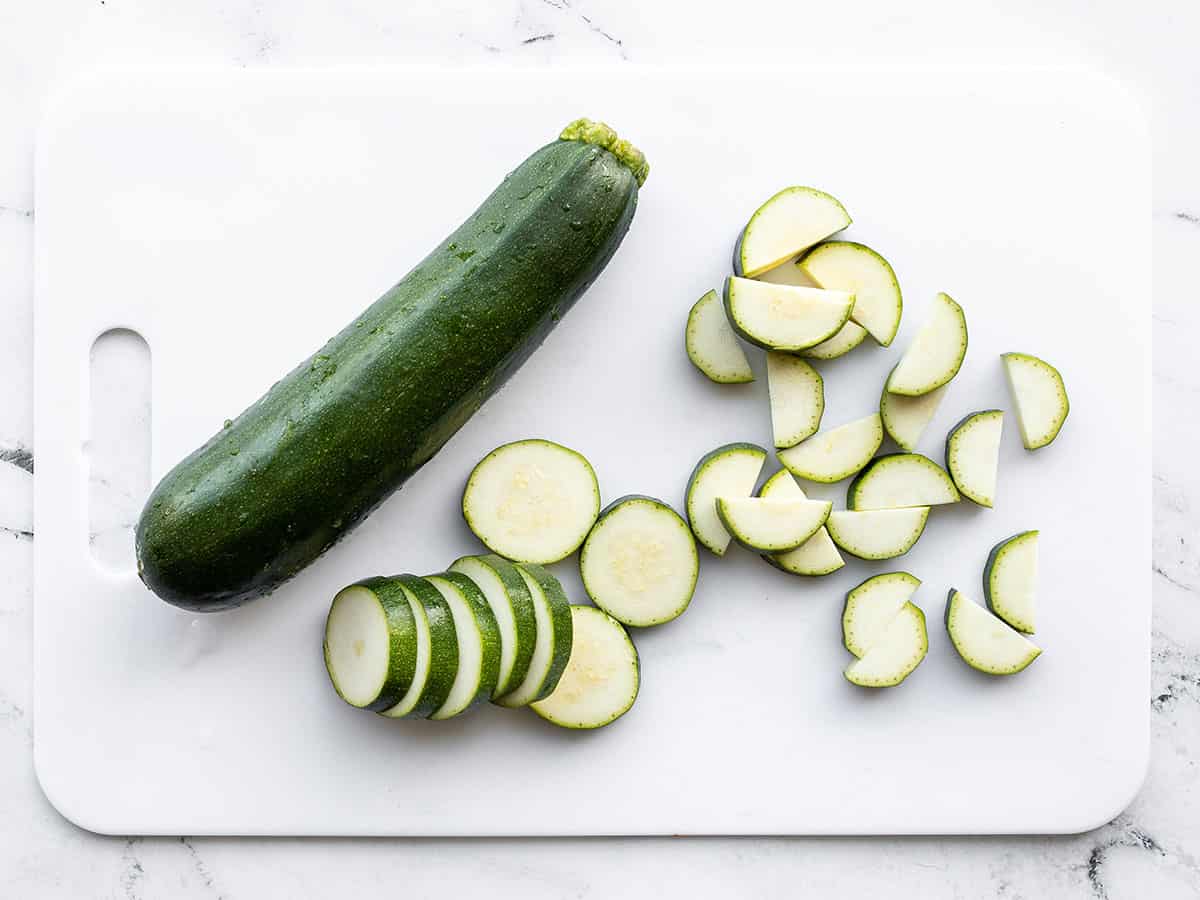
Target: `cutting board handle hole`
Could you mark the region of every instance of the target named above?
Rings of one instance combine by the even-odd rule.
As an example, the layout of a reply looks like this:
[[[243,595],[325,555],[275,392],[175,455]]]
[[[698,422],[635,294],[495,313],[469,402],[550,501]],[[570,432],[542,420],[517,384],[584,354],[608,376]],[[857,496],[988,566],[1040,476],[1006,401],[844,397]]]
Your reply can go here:
[[[125,574],[134,570],[133,530],[150,485],[151,401],[151,356],[148,344],[137,332],[123,327],[104,331],[91,345],[89,368],[88,434],[82,448],[88,469],[88,544],[94,562],[104,569]]]

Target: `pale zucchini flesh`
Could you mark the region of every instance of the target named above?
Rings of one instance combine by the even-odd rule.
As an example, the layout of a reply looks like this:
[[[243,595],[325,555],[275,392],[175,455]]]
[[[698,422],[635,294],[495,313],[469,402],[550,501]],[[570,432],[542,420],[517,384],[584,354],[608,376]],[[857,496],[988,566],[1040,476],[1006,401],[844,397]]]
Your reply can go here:
[[[854,321],[848,320],[836,334],[818,344],[801,351],[799,355],[810,358],[829,360],[843,356],[862,344],[868,334],[866,330]]]
[[[754,375],[742,345],[727,320],[721,296],[714,290],[710,290],[695,303],[689,313],[685,334],[685,347],[689,359],[697,369],[714,382],[725,384],[749,383],[754,381]]]
[[[885,383],[880,400],[880,414],[884,428],[895,443],[906,451],[915,451],[926,428],[936,413],[948,389],[948,384],[916,397],[910,397],[889,392]]]
[[[855,301],[854,296],[845,292],[778,284],[733,276],[726,280],[724,299],[727,320],[737,335],[749,342],[764,349],[791,352],[801,351],[821,343],[836,334],[848,320]]]
[[[987,410],[967,415],[951,430],[947,438],[945,452],[946,468],[961,494],[977,504],[989,508],[994,506],[996,492],[1000,443],[1002,435],[1004,413],[1000,410]]]
[[[893,268],[880,254],[865,245],[846,241],[829,241],[813,247],[796,264],[823,288],[848,291],[857,297],[850,317],[869,333],[878,344],[885,347],[891,344],[899,328],[903,309],[902,294]]]
[[[495,618],[480,589],[468,578],[460,573],[447,572],[440,575],[429,576],[425,579],[440,593],[450,609],[455,628],[458,650],[457,670],[449,693],[441,706],[430,715],[430,719],[441,720],[461,714],[474,705],[491,697],[496,685],[499,668],[501,639]]]
[[[327,617],[323,650],[327,671],[337,693],[351,706],[378,711],[392,706],[407,693],[417,671],[417,626],[406,597],[401,589],[387,579],[371,578],[343,589],[334,598]]]
[[[927,457],[914,453],[894,453],[879,457],[860,473],[850,485],[847,494],[847,508],[851,510],[880,510],[931,506],[958,502],[960,495],[951,478],[941,467]]]
[[[509,707],[525,706],[549,695],[555,689],[570,656],[573,638],[571,607],[561,584],[553,574],[537,564],[521,564],[516,566],[533,598],[537,627],[537,638],[534,651],[526,677],[514,690],[494,700],[498,705]]]
[[[795,549],[778,553],[763,554],[763,558],[778,569],[793,574],[809,576],[825,576],[846,565],[826,528],[823,524],[809,539]],[[781,469],[765,482],[758,495],[764,498],[787,499],[807,499],[802,489],[791,474],[785,469]]]
[[[832,505],[829,501],[797,499],[718,497],[716,501],[717,510],[723,524],[736,541],[749,549],[767,552],[779,552],[797,548],[815,534],[829,516]]]
[[[1038,565],[1038,530],[1031,530],[1019,533],[998,543],[990,552],[983,574],[983,584],[985,600],[989,609],[1014,629],[1030,635],[1035,632],[1035,602]]]
[[[468,479],[462,502],[463,515],[473,533],[492,551],[515,562],[544,563],[559,561],[574,552],[581,544],[594,523],[600,508],[600,494],[595,471],[580,453],[548,440],[530,439],[499,446],[477,464]]]
[[[629,711],[637,698],[640,682],[640,664],[636,649],[622,625],[601,609],[573,605],[570,610],[574,640],[568,662],[553,692],[530,706],[536,714],[555,725],[570,729],[593,729],[608,725]]]
[[[961,306],[945,293],[939,293],[936,298],[929,316],[889,377],[886,387],[889,392],[910,396],[923,395],[951,381],[960,369],[967,351],[968,337],[966,318]]]
[[[883,436],[882,420],[877,412],[866,417],[819,433],[794,447],[778,451],[777,456],[780,463],[796,477],[820,483],[833,483],[851,476],[866,466],[882,444]]]
[[[957,590],[950,589],[945,614],[945,624],[949,637],[960,657],[972,668],[989,675],[1011,675],[1024,670],[1040,655],[1041,649],[988,610],[972,601]]]
[[[685,509],[691,530],[700,543],[717,556],[723,556],[732,538],[720,520],[715,503],[717,497],[748,497],[752,495],[766,457],[766,450],[756,445],[745,443],[735,443],[722,446],[706,454],[696,465],[689,479],[685,501]]]
[[[500,661],[494,696],[504,695],[517,686],[525,677],[536,645],[536,616],[532,597],[524,580],[513,564],[494,554],[463,557],[453,563],[448,570],[466,576],[480,589],[495,618],[500,635]]]
[[[826,524],[829,534],[839,548],[861,559],[878,560],[894,558],[908,552],[924,532],[930,507],[864,511],[838,510],[831,512]]]
[[[842,618],[843,640],[846,649],[857,657],[864,657],[877,642],[889,624],[913,596],[921,584],[920,580],[906,572],[894,572],[874,576],[865,580],[846,594]]]
[[[767,352],[768,383],[774,443],[777,448],[786,448],[796,445],[818,431],[824,410],[824,386],[822,376],[808,363],[794,355],[775,352]]]
[[[736,274],[746,277],[755,277],[767,271],[783,265],[810,247],[849,226],[852,220],[842,204],[829,194],[811,187],[793,186],[777,192],[758,208],[742,231],[735,247],[733,264]]]
[[[904,681],[925,658],[928,648],[928,637],[924,613],[914,604],[908,601],[891,620],[862,658],[856,659],[845,669],[844,674],[847,680],[859,686],[876,688],[893,687]]]
[[[614,501],[602,513],[581,549],[580,572],[584,588],[597,606],[626,626],[648,627],[674,620],[686,610],[694,594],[698,576],[699,558],[692,532],[680,516],[669,506],[658,499],[641,496],[627,496]]]
[[[1056,368],[1039,358],[1028,354],[1011,352],[1001,355],[1006,374],[1014,399],[1018,424],[1024,447],[1033,450],[1046,446],[1057,437],[1070,411],[1070,403],[1062,377]]]

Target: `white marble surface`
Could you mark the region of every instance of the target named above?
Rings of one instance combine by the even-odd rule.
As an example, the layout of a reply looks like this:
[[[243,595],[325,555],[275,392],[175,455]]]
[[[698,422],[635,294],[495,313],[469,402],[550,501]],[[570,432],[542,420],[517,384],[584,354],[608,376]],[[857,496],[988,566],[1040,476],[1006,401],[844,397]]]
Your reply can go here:
[[[1200,390],[1190,340],[1200,322],[1192,263],[1200,252],[1200,7],[1191,0],[1156,0],[1131,13],[1117,0],[1013,0],[964,4],[959,0],[863,0],[853,5],[745,2],[708,14],[697,4],[561,0],[403,5],[374,0],[243,0],[198,4],[124,0],[0,0],[0,304],[5,314],[0,344],[0,567],[7,589],[0,593],[0,897],[231,898],[478,894],[542,897],[719,896],[1099,898],[1200,897],[1200,621],[1195,614],[1200,581],[1200,476],[1193,465],[1200,424],[1193,412]],[[322,840],[132,839],[96,837],[70,826],[44,801],[30,766],[31,476],[31,252],[33,215],[32,148],[39,109],[54,86],[95,62],[188,60],[269,66],[407,59],[538,64],[582,58],[612,62],[759,54],[769,50],[797,59],[877,58],[1082,62],[1105,70],[1140,92],[1153,116],[1155,144],[1155,310],[1155,604],[1152,696],[1153,757],[1145,789],[1125,814],[1092,834],[1065,838],[977,839]]]

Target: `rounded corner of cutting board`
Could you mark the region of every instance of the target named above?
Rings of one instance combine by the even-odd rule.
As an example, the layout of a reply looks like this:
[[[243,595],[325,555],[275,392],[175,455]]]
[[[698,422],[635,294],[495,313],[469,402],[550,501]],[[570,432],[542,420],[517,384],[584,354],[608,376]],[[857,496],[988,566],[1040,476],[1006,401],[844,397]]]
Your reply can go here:
[[[35,777],[42,794],[53,809],[68,822],[80,829],[95,834],[109,836],[119,835],[124,833],[105,818],[104,809],[96,808],[90,803],[86,792],[80,790],[78,785],[70,782],[81,770],[59,765],[56,756],[48,756],[43,746],[38,743],[35,736],[33,759]]]

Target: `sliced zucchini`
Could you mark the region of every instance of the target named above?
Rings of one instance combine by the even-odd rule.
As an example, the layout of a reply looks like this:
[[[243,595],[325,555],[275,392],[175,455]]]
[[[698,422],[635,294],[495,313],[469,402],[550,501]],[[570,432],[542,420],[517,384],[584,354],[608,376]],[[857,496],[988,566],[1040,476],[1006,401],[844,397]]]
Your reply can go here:
[[[915,605],[908,601],[890,621],[863,657],[855,660],[845,669],[844,674],[847,680],[856,685],[866,687],[890,687],[900,684],[925,658],[928,648],[928,637],[924,613]]]
[[[889,435],[905,451],[915,451],[924,430],[934,416],[949,386],[944,385],[920,396],[912,397],[891,393],[885,384],[880,400],[880,412],[883,425]]]
[[[854,295],[844,292],[777,284],[732,276],[726,282],[724,298],[725,310],[729,323],[737,334],[747,341],[765,349],[789,352],[800,351],[819,344],[837,333],[848,319],[855,301]]]
[[[451,609],[438,590],[424,578],[411,575],[401,575],[394,580],[402,586],[408,596],[418,624],[418,675],[408,693],[394,706],[382,711],[382,715],[391,718],[428,718],[444,704],[452,689],[458,669],[458,642],[455,623]]]
[[[981,506],[992,507],[995,500],[1000,442],[1002,434],[1004,413],[1000,410],[988,410],[970,414],[962,419],[950,432],[946,441],[945,457],[947,470],[961,494]]]
[[[695,541],[686,523],[670,506],[655,498],[631,495],[616,500],[603,511],[581,549],[580,570],[584,588],[597,606],[625,625],[644,627],[671,621],[683,613],[693,597],[698,576],[699,560]]]
[[[990,551],[983,575],[983,584],[985,599],[989,609],[1014,629],[1029,634],[1035,632],[1035,593],[1038,565],[1038,530],[1031,530],[1019,533],[1000,542]]]
[[[769,552],[778,552],[797,548],[815,534],[829,516],[832,506],[831,502],[802,499],[768,499],[749,497],[719,497],[715,500],[719,518],[737,542],[750,549]]]
[[[922,396],[951,381],[960,369],[967,351],[968,335],[965,315],[961,307],[947,294],[939,293],[935,299],[931,313],[889,377],[886,388],[889,392],[909,396]]]
[[[378,711],[393,706],[403,698],[412,684],[417,671],[418,643],[417,624],[405,593],[394,581],[383,578],[370,578],[344,588],[334,597],[326,621],[324,644],[324,659],[330,679],[339,696],[352,706]]]
[[[924,532],[930,507],[911,507],[913,508],[864,511],[840,510],[832,511],[826,523],[829,534],[838,547],[861,559],[876,560],[893,558],[908,552]]]
[[[815,482],[833,483],[853,475],[867,465],[881,445],[883,438],[882,422],[878,412],[867,417],[821,432],[798,445],[778,452],[777,456],[781,464],[794,476]]]
[[[939,466],[927,457],[913,453],[894,453],[878,457],[852,481],[847,491],[847,509],[852,510],[875,510],[923,507],[957,502],[961,498],[950,476]]]
[[[792,447],[818,431],[824,409],[824,388],[822,376],[808,363],[793,355],[776,352],[767,352],[767,369],[774,442],[777,448]]]
[[[900,325],[903,307],[902,294],[894,271],[889,263],[875,251],[861,244],[844,241],[830,241],[815,247],[798,260],[797,265],[821,287],[846,291],[857,296],[851,318],[868,331],[879,345],[888,346],[892,343]]]
[[[1011,352],[1001,356],[1014,399],[1017,419],[1025,449],[1034,450],[1048,445],[1057,437],[1070,411],[1070,404],[1063,379],[1057,369],[1043,360],[1028,354]]]
[[[536,714],[555,725],[571,729],[594,729],[610,724],[629,710],[636,700],[640,682],[640,666],[637,651],[627,633],[620,623],[601,609],[573,605],[570,609],[574,641],[568,663],[554,691],[530,706]]]
[[[763,554],[764,559],[777,568],[793,574],[812,576],[821,576],[829,574],[843,567],[845,563],[823,524],[813,536],[795,549],[773,554]],[[765,482],[759,493],[760,497],[778,499],[808,499],[792,475],[785,469],[781,469]]]
[[[733,265],[738,275],[750,278],[780,266],[810,247],[850,225],[852,220],[842,204],[829,194],[811,187],[793,186],[778,192],[758,208],[742,231],[735,247]]]
[[[757,280],[777,284],[817,288],[822,287],[794,263],[785,264],[753,276]]]
[[[501,640],[501,650],[498,677],[493,697],[502,696],[516,687],[525,678],[533,655],[537,637],[536,615],[533,600],[525,581],[512,563],[494,554],[460,558],[449,567],[449,571],[464,574],[479,588],[491,609],[496,620]]]
[[[561,584],[553,574],[537,564],[519,564],[516,568],[523,578],[533,600],[537,627],[537,639],[529,668],[523,681],[512,691],[495,699],[496,704],[508,707],[524,706],[549,695],[555,689],[570,656],[573,637],[571,607]]]
[[[457,671],[450,691],[442,705],[430,715],[430,719],[441,720],[458,715],[477,703],[487,700],[493,695],[498,677],[501,652],[501,636],[495,617],[482,592],[471,579],[461,573],[447,572],[426,577],[426,581],[439,591],[450,609],[454,624],[458,649]]]
[[[960,657],[972,668],[990,675],[1010,675],[1021,671],[1030,665],[1041,653],[1041,649],[988,610],[967,598],[959,591],[950,589],[945,612],[945,625],[950,638]]]
[[[836,334],[824,341],[799,353],[804,357],[828,360],[843,356],[863,343],[868,333],[864,328],[855,322],[848,320]]]
[[[718,517],[715,503],[717,497],[751,497],[766,457],[766,451],[759,446],[747,443],[732,443],[718,448],[708,453],[698,462],[690,476],[686,492],[685,509],[691,530],[699,542],[717,556],[723,556],[732,538]]]
[[[728,322],[721,297],[715,290],[710,290],[693,305],[689,313],[685,334],[685,348],[690,361],[706,376],[714,382],[727,384],[754,382],[754,376],[743,348]]]
[[[864,657],[871,648],[875,646],[889,624],[912,597],[921,584],[920,580],[906,572],[894,572],[874,576],[865,580],[846,594],[842,618],[843,640],[846,649],[857,657]]]
[[[548,563],[560,560],[577,550],[594,524],[600,508],[600,494],[594,469],[582,455],[559,444],[543,439],[527,439],[498,447],[477,464],[469,476],[462,500],[463,514],[472,532],[492,551],[515,562]]]

